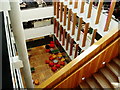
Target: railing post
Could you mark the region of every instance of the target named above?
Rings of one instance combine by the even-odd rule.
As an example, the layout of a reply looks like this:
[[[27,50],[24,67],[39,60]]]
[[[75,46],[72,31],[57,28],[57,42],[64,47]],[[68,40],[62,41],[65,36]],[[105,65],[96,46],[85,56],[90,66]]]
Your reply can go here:
[[[88,29],[89,27],[89,23],[86,23],[85,27],[83,40],[82,45],[83,48],[86,44],[86,41]]]
[[[90,18],[91,16],[92,9],[93,1],[94,0],[90,0],[90,2],[88,12],[87,18]]]
[[[78,8],[78,0],[75,0],[74,5],[74,9]]]
[[[54,0],[54,15],[56,15],[56,2]]]
[[[72,35],[76,34],[75,33],[76,20],[76,15],[78,14],[74,13],[73,14],[73,22],[72,31]]]
[[[79,44],[76,44],[76,46],[74,58],[76,58],[78,54],[77,55]]]
[[[95,29],[93,35],[92,35],[91,46],[94,42],[94,40],[96,35],[97,29]]]
[[[70,57],[72,54],[73,48],[73,44],[74,40],[72,37],[70,44]]]
[[[62,22],[63,14],[63,2],[60,2],[60,22]]]
[[[66,50],[68,50],[70,38],[70,34],[67,34],[66,45]]]
[[[65,27],[66,23],[66,17],[67,9],[67,5],[65,5],[64,8],[64,20],[63,24]]]
[[[63,46],[65,43],[65,30],[64,28],[63,33],[62,44]]]
[[[59,39],[61,42],[61,35],[63,28],[61,24],[60,27],[60,32]]]
[[[68,23],[67,30],[70,30],[71,22],[70,23],[71,18],[71,14],[72,10],[70,9],[69,8],[68,15]]]
[[[84,11],[85,0],[82,0],[81,3],[80,13],[83,13]]]
[[[57,4],[56,10],[57,20],[59,17],[59,2],[57,0],[56,4]]]

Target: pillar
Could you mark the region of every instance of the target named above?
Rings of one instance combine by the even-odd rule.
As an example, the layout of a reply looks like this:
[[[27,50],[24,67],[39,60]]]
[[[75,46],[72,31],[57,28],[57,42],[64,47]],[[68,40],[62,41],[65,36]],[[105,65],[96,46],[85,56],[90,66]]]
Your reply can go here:
[[[27,49],[26,44],[24,31],[21,19],[21,14],[20,9],[19,2],[18,2],[15,0],[12,2],[10,2],[11,9],[10,14],[11,23],[13,32],[15,39],[15,40],[17,47],[19,58],[19,59],[23,61],[23,67],[24,65],[23,69],[23,73],[25,81],[26,87],[29,88],[34,88],[32,81],[32,77],[31,73],[29,60],[28,57]]]

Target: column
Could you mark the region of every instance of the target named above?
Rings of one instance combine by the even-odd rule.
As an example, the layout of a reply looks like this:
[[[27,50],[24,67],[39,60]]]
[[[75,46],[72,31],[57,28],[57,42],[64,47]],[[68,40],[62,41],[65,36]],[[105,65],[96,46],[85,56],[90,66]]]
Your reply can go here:
[[[12,2],[10,2],[11,9],[10,12],[11,25],[12,25],[13,32],[15,39],[15,40],[17,47],[19,58],[19,59],[23,61],[23,67],[24,65],[23,69],[23,73],[25,81],[26,87],[29,88],[34,88],[32,81],[32,77],[30,68],[30,64],[29,62],[27,50],[25,38],[24,31],[21,19],[21,13],[20,9],[19,2],[18,2],[15,0]]]

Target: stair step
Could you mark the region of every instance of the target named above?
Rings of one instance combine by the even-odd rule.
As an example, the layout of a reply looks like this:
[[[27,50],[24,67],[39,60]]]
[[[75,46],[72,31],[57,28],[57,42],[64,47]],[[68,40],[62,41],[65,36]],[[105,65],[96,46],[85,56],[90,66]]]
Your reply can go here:
[[[114,59],[113,60],[114,64],[115,62],[120,68],[120,59],[116,58]]]
[[[100,85],[102,88],[112,88],[110,84],[107,80],[102,74],[98,72],[98,73],[93,74],[93,75],[96,80]]]
[[[89,78],[87,78],[86,81],[89,85],[91,88],[101,88],[99,84],[97,83],[93,77]]]
[[[90,90],[90,86],[86,83],[88,82],[85,81],[79,84],[80,88],[89,88]]]
[[[120,68],[113,62],[111,62],[105,65],[118,77],[120,73]]]

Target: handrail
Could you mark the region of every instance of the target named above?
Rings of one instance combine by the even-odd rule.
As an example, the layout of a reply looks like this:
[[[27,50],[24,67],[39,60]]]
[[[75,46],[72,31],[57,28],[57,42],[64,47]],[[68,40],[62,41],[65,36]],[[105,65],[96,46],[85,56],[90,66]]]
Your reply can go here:
[[[37,88],[52,88],[62,81],[68,76],[74,72],[80,67],[83,65],[96,55],[101,51],[108,45],[113,41],[119,36],[118,34],[120,33],[120,29],[118,32],[118,28],[115,28],[112,30],[106,35],[97,42],[95,43],[82,53],[78,57],[73,60],[68,64],[65,66],[60,70],[53,75],[45,81],[38,86]]]
[[[108,63],[108,62],[117,56],[118,56],[118,52],[119,48],[118,44],[120,41],[120,37],[118,38],[104,49],[98,54],[85,64],[76,71],[69,76],[64,80],[61,82],[56,86],[53,88],[74,88],[78,86],[80,82],[81,83],[83,81],[82,78],[86,78],[91,76],[91,75],[99,70],[99,68],[101,68],[106,65],[103,63]]]

